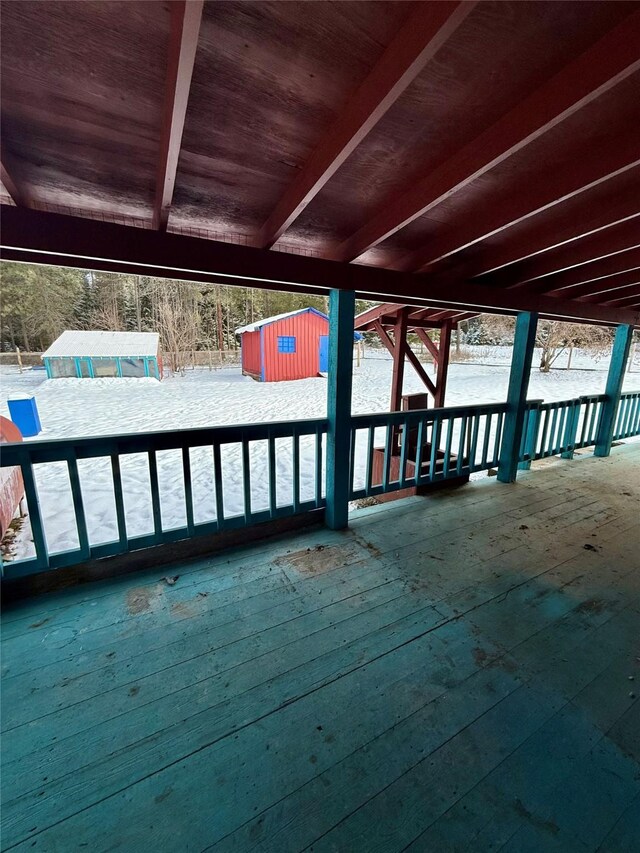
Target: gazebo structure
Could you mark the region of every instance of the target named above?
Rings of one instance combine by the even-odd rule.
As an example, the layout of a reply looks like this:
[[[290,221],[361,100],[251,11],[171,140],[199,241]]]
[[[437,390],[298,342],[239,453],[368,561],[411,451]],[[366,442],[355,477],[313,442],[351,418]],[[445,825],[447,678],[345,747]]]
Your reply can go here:
[[[639,849],[638,650],[639,443],[618,444],[640,434],[640,389],[622,389],[632,337],[640,322],[640,7],[637,2],[205,2],[201,2],[2,2],[2,259],[330,296],[327,417],[2,444],[1,465],[22,471],[33,550],[3,566],[3,846],[8,850],[382,851],[629,851]],[[403,307],[376,318],[388,347],[403,349],[402,326],[418,328],[480,311],[516,315],[515,343],[505,401],[442,407],[442,375],[428,409],[352,414],[352,362],[355,297]],[[602,393],[549,402],[527,399],[538,317],[611,326],[616,333]],[[348,512],[353,502],[495,469],[497,474],[456,491]],[[171,492],[185,502],[181,526],[169,526],[162,511],[159,466],[167,451],[179,467]],[[67,478],[54,506],[44,505],[37,489],[53,466]],[[110,494],[111,518],[96,512],[86,490],[99,481]],[[50,525],[66,525],[73,547],[51,548]],[[374,449],[384,437],[381,481],[373,478]],[[144,505],[145,529],[132,529],[130,514]],[[231,513],[225,496],[233,486],[241,497]],[[425,433],[430,437],[429,467],[422,464]]]

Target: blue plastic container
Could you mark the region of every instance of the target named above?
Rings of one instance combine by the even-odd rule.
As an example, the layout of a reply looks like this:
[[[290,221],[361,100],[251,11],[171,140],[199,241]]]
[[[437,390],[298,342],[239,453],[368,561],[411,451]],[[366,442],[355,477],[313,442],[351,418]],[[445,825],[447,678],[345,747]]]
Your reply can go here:
[[[11,421],[18,427],[25,438],[34,436],[39,434],[42,429],[36,404],[35,398],[25,395],[7,400]]]

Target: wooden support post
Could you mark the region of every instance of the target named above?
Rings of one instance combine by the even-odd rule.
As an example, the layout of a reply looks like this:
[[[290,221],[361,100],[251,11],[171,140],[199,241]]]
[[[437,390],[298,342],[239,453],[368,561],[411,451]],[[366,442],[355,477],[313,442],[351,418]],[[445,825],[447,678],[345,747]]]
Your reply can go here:
[[[497,480],[509,484],[515,481],[522,438],[529,378],[535,344],[538,314],[531,312],[521,312],[517,317],[513,352],[507,399],[507,406],[500,449]]]
[[[351,401],[352,381],[354,312],[355,302],[354,293],[342,290],[331,290],[329,316],[329,357],[327,411],[328,427],[326,461],[326,511],[325,518],[328,528],[336,530],[346,528],[348,521],[348,508],[350,488]]]
[[[448,372],[450,352],[452,325],[450,322],[446,322],[441,326],[436,378],[436,393],[434,396],[434,407],[439,408],[444,406],[446,387]]]
[[[605,391],[606,399],[602,405],[598,428],[594,455],[600,457],[609,456],[611,448],[616,416],[620,398],[625,370],[631,347],[633,332],[633,327],[629,325],[619,325],[616,331]]]
[[[405,353],[407,346],[406,340],[408,320],[408,308],[403,308],[399,313],[394,329],[393,373],[391,394],[390,411],[401,411],[401,405],[404,371]]]

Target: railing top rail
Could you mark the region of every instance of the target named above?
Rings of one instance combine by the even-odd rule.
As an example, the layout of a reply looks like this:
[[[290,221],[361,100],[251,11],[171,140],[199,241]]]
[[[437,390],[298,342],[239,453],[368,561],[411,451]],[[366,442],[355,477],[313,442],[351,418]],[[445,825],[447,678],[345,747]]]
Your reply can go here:
[[[495,414],[507,412],[507,403],[490,403],[467,406],[461,406],[401,411],[397,412],[383,412],[352,415],[352,426],[356,428],[371,425],[401,424],[407,420],[413,420],[418,421],[423,420],[430,421],[470,415]]]
[[[109,455],[113,453],[119,454],[176,449],[255,440],[313,434],[319,429],[327,431],[327,418],[295,420],[185,429],[178,431],[160,431],[106,435],[76,438],[72,437],[34,441],[3,443],[0,449],[0,468],[17,465],[28,456],[34,461],[63,461],[67,459],[71,447],[78,458],[86,458]]]
[[[631,391],[621,392],[621,398],[630,398],[638,396],[640,396],[640,390],[635,390]]]

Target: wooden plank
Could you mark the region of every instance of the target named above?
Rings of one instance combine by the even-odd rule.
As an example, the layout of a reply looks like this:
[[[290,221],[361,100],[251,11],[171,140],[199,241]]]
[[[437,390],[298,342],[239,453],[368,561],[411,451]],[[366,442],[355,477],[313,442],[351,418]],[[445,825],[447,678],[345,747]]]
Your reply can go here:
[[[626,19],[516,106],[493,125],[420,180],[416,180],[405,193],[386,200],[379,213],[340,245],[333,255],[336,260],[352,261],[432,209],[440,203],[519,151],[633,74],[640,66],[637,54],[637,45],[640,40],[640,14],[632,12]]]
[[[280,199],[259,233],[255,244],[263,248],[270,248],[295,220],[370,131],[384,115],[465,19],[475,6],[474,2],[444,2],[436,4],[416,4],[405,22],[373,68],[339,113],[293,181]]]

